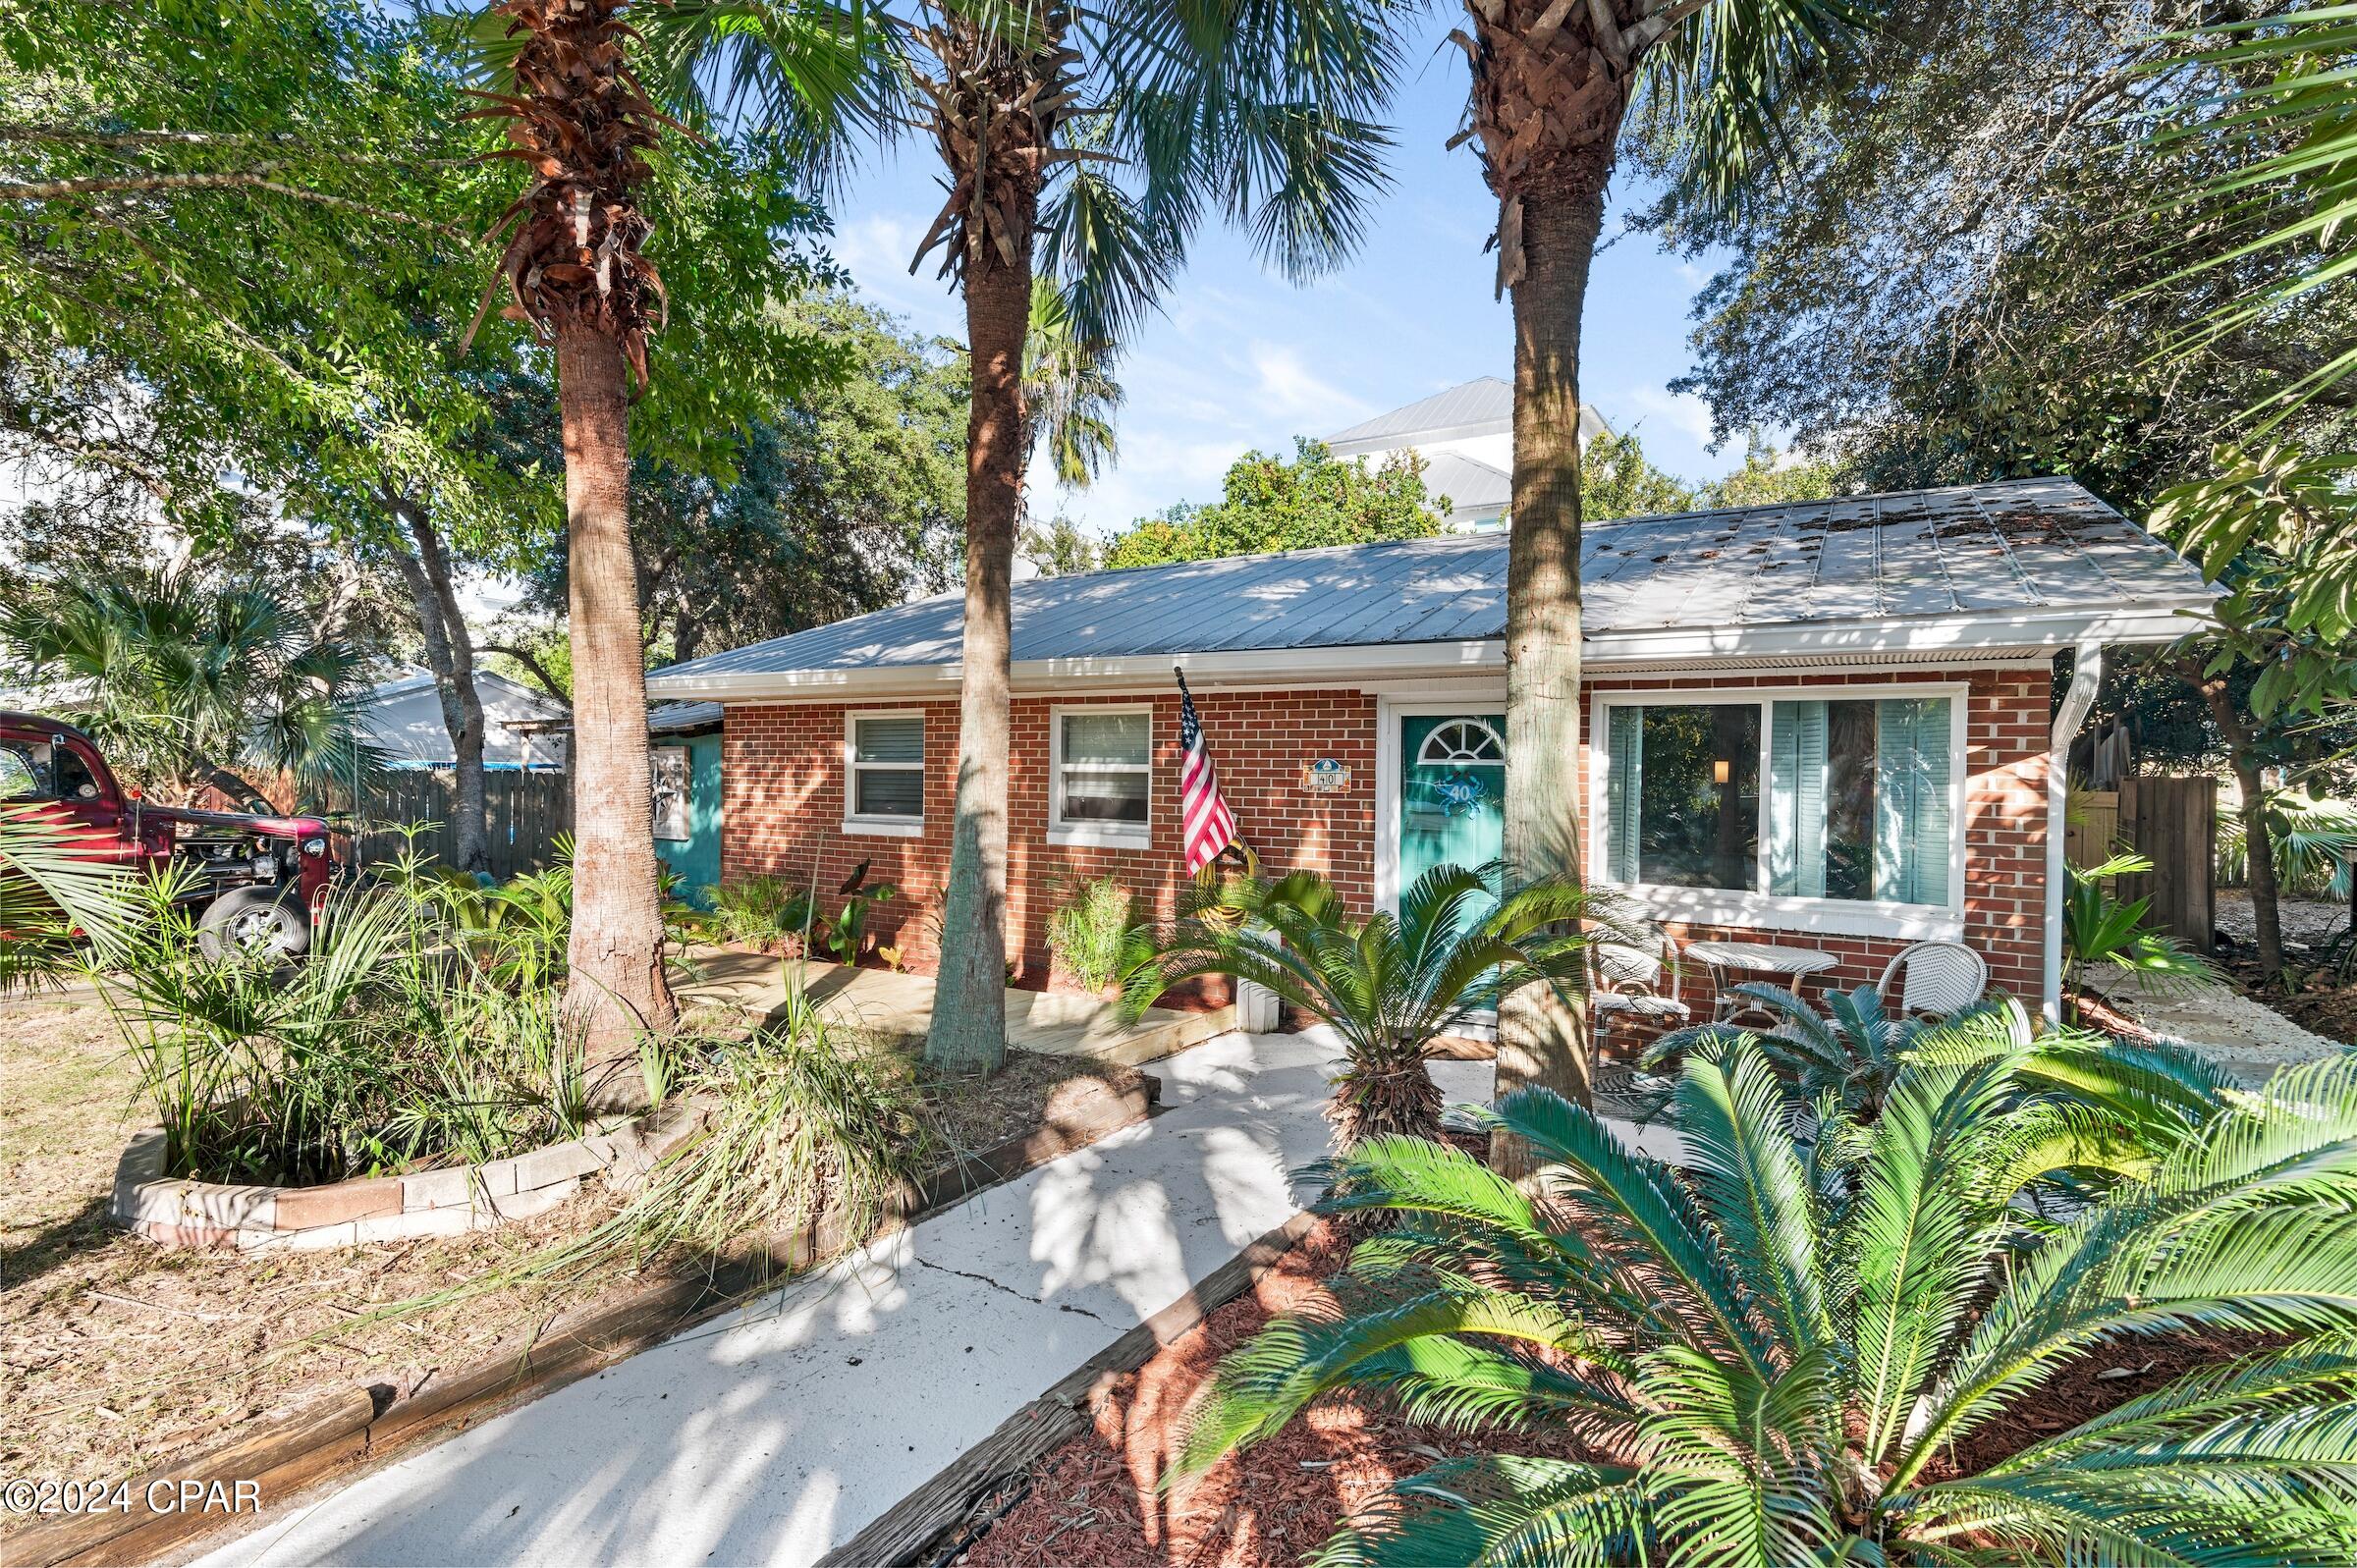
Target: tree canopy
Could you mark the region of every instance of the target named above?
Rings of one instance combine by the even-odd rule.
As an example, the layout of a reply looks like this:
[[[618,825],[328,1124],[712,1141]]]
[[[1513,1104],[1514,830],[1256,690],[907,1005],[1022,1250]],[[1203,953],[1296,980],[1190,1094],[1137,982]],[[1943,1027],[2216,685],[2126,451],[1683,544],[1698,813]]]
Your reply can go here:
[[[1422,460],[1412,454],[1395,455],[1372,468],[1362,460],[1337,459],[1323,443],[1297,437],[1291,460],[1256,451],[1245,454],[1227,469],[1221,502],[1198,506],[1179,504],[1158,517],[1142,519],[1109,543],[1105,566],[1118,568],[1282,551],[1427,537],[1442,531],[1425,489]]]
[[[962,367],[872,307],[835,293],[794,308],[797,321],[830,344],[833,376],[764,409],[740,430],[723,461],[699,468],[655,458],[636,460],[632,470],[633,541],[639,560],[640,596],[650,649],[680,660],[830,622],[948,587],[956,575],[963,514],[963,456],[967,404]],[[561,615],[568,598],[562,540],[551,540],[551,549],[525,575],[528,605]]]
[[[1735,212],[1669,196],[1642,221],[1693,255],[1723,247],[1733,255],[1698,297],[1695,373],[1674,385],[1709,400],[1721,432],[1779,426],[1848,465],[1866,490],[2064,472],[2131,511],[2204,468],[2212,444],[2238,413],[2308,378],[2349,341],[2357,301],[2344,291],[2173,356],[2161,352],[2224,303],[2293,274],[2301,258],[2286,250],[2188,273],[2188,245],[2221,256],[2234,243],[2225,230],[2186,231],[2178,197],[2231,163],[2219,144],[2194,137],[2156,144],[2133,134],[2134,117],[2218,83],[2196,71],[2158,76],[2148,68],[2172,48],[2159,30],[2194,19],[2192,0],[2107,0],[2060,10],[2029,0],[1915,3],[1870,42],[1861,64],[1805,93],[1790,116],[1790,168],[1753,181]],[[2286,433],[2322,450],[2345,446],[2357,390],[2346,383],[2321,393]],[[1648,145],[1656,163],[1675,150],[1674,132],[1656,126]]]

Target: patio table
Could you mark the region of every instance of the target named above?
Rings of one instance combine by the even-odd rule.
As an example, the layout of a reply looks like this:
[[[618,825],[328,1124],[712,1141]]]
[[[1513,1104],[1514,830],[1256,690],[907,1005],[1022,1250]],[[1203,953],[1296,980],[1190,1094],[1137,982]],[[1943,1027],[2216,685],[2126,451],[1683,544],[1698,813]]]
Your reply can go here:
[[[1771,974],[1792,983],[1836,966],[1837,956],[1822,950],[1757,943],[1705,941],[1685,944],[1681,953],[1703,964],[1710,973],[1714,994],[1713,1022],[1732,1022],[1749,1004],[1728,993],[1729,971]]]

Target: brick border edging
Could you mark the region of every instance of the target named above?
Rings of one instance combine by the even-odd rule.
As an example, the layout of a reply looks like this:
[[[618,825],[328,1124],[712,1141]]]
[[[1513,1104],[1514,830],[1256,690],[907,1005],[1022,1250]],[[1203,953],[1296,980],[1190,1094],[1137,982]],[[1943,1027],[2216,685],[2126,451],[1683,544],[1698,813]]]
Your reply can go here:
[[[466,1233],[542,1214],[576,1195],[584,1176],[604,1172],[624,1181],[636,1180],[700,1125],[706,1110],[690,1103],[674,1103],[643,1116],[602,1118],[598,1131],[577,1139],[474,1165],[305,1187],[226,1184],[164,1177],[167,1132],[158,1125],[135,1134],[118,1163],[108,1214],[113,1222],[162,1246],[194,1249],[327,1248]]]
[[[746,1295],[839,1249],[840,1221],[831,1214],[806,1232],[779,1238],[750,1257],[690,1277],[651,1285],[605,1307],[580,1309],[558,1320],[526,1351],[460,1370],[404,1397],[384,1383],[359,1387],[297,1410],[273,1425],[159,1468],[133,1487],[131,1511],[44,1521],[0,1537],[0,1558],[16,1568],[80,1568],[144,1562],[238,1523],[249,1528],[263,1521],[145,1509],[144,1484],[254,1482],[266,1506],[289,1506],[303,1489],[343,1473],[365,1468],[446,1429],[461,1429],[576,1381],[734,1306]],[[1099,1084],[1051,1121],[943,1168],[905,1192],[870,1242],[1150,1116],[1160,1098],[1160,1078],[1141,1072],[1136,1087],[1116,1093]]]

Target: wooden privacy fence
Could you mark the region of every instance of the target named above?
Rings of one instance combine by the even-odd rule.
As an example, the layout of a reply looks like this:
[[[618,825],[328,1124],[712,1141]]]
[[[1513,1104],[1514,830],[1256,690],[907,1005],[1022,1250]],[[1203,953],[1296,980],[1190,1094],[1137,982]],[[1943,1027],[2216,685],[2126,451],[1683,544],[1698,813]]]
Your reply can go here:
[[[2215,927],[2214,862],[2217,782],[2207,777],[2129,776],[2116,791],[2074,791],[2066,831],[2066,856],[2072,866],[2083,868],[2099,864],[2123,842],[2151,860],[2156,868],[2153,873],[2115,879],[2114,895],[2123,898],[2150,897],[2153,924],[2202,953],[2210,952]]]
[[[485,816],[491,876],[500,880],[546,867],[554,859],[557,840],[572,831],[573,797],[569,772],[489,772],[485,779]],[[419,854],[448,863],[455,861],[454,780],[451,770],[393,770],[366,789],[349,852],[362,866],[395,858],[410,842],[395,825],[431,822],[435,827],[415,837],[415,849]]]

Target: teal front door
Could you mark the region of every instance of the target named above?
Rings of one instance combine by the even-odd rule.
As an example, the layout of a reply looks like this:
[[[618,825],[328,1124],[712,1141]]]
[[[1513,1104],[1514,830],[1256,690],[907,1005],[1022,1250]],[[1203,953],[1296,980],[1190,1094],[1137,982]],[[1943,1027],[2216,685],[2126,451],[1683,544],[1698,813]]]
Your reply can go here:
[[[649,753],[655,780],[656,848],[659,856],[679,877],[678,896],[698,908],[710,908],[711,892],[721,879],[721,842],[724,821],[721,733],[711,733],[675,741],[658,740]]]
[[[1433,867],[1448,862],[1478,869],[1503,854],[1503,802],[1506,769],[1504,714],[1404,717],[1400,719],[1401,799],[1399,805],[1399,887],[1402,892]]]

